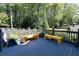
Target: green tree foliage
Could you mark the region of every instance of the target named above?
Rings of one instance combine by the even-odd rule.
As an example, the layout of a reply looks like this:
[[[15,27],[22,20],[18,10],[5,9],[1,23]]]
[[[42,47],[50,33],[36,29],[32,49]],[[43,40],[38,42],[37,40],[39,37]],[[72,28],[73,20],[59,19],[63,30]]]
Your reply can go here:
[[[73,24],[73,22],[75,19],[74,18],[76,14],[77,6],[76,4],[68,4],[70,5],[66,5],[64,12],[63,18],[65,25],[66,23],[69,27],[70,24]]]
[[[77,8],[77,4],[75,4],[71,3],[73,4],[69,3],[71,4],[64,3],[66,4],[60,3],[44,3],[46,4],[40,3],[26,3],[28,4],[25,3],[21,4],[23,3],[17,3],[13,4],[9,5],[11,4],[0,4],[0,12],[3,13],[5,13],[8,17],[8,21],[7,19],[8,24],[11,24],[11,21],[10,16],[12,15],[13,16],[13,20],[12,23],[13,21],[13,26],[16,26],[18,28],[29,28],[27,27],[34,28],[41,28],[41,27],[45,28],[49,28],[53,26],[56,28],[56,27],[60,28],[58,27],[63,27],[66,23],[69,27],[70,24],[73,24],[74,20],[76,23],[76,19],[78,22],[78,16],[76,16],[77,10],[76,12]],[[2,20],[2,16],[0,16],[1,18]],[[10,11],[12,11],[12,14],[11,13]]]
[[[3,24],[7,24],[8,17],[6,13],[0,13],[0,24],[3,23]]]
[[[59,21],[62,19],[64,7],[64,4],[56,3],[58,4],[54,4],[53,7],[53,17],[52,18],[53,24],[58,26],[59,27],[60,26]]]

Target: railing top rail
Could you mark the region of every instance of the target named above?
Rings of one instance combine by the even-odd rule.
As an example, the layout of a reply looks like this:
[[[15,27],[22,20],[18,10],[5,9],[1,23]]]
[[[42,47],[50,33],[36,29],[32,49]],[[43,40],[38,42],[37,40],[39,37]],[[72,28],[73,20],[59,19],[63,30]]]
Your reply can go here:
[[[8,30],[10,31],[6,30],[4,31],[7,33],[12,33],[16,32],[20,34],[24,33],[22,34],[28,34],[28,32],[32,34],[38,33],[42,30],[40,29],[33,29],[27,30],[29,29],[24,30],[20,30],[14,29],[16,30]]]
[[[64,32],[75,33],[79,33],[76,31],[70,31],[58,30],[53,30],[56,32]]]
[[[69,31],[66,29],[54,29],[55,32],[63,32],[74,33],[78,33],[78,31]],[[51,30],[45,30],[48,31],[53,31]]]

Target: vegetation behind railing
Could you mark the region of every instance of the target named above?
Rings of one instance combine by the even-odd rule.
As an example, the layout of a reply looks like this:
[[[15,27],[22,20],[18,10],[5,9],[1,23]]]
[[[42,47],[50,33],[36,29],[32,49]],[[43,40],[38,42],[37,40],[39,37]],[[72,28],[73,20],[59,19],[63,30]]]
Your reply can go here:
[[[35,34],[41,32],[41,29],[10,29],[8,30],[3,30],[7,33],[7,37],[8,41],[10,39],[15,39],[16,40],[20,37],[24,35]]]

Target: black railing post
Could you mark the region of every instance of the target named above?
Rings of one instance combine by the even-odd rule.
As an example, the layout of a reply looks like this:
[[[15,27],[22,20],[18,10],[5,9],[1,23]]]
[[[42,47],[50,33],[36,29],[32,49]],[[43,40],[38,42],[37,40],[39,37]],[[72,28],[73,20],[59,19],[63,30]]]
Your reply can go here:
[[[79,28],[78,30],[78,37],[77,42],[77,46],[79,46]]]
[[[52,35],[54,35],[54,27],[52,27]]]
[[[78,34],[76,43],[76,47],[79,47],[79,30],[78,28],[78,33],[76,34]]]
[[[70,34],[70,28],[68,28],[68,33],[69,37],[68,35],[69,39],[69,43],[72,43],[70,37],[71,39]]]
[[[2,29],[0,29],[0,53],[2,49]]]

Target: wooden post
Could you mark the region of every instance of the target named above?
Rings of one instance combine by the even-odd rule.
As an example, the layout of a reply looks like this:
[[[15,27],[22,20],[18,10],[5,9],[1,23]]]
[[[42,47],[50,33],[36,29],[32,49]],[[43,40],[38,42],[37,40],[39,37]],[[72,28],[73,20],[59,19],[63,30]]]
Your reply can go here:
[[[0,29],[0,53],[2,49],[2,29]]]
[[[52,27],[52,33],[54,36],[54,27]]]

